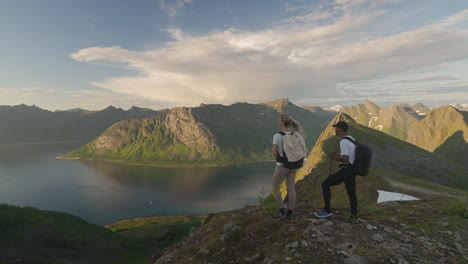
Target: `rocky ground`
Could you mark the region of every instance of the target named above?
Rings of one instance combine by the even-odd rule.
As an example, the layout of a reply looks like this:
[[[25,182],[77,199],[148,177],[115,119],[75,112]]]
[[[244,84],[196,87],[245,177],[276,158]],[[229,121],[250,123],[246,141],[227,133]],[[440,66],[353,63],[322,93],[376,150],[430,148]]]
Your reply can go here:
[[[370,208],[365,218],[357,222],[347,222],[347,209],[335,211],[335,215],[329,219],[315,219],[312,208],[303,209],[297,212],[294,219],[290,220],[283,219],[264,214],[256,207],[245,208],[240,210],[212,215],[203,226],[193,231],[187,239],[175,246],[165,250],[162,255],[154,254],[152,263],[321,263],[434,263],[468,263],[468,220],[451,213],[445,216],[441,201],[419,201],[417,202],[392,202]]]

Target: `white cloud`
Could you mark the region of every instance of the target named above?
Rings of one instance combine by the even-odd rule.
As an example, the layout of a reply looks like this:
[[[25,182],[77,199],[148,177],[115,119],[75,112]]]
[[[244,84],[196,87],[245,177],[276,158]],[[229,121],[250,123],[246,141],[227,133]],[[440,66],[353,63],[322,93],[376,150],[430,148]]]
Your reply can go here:
[[[188,4],[192,3],[192,0],[159,0],[159,4],[160,8],[163,12],[165,12],[172,18],[176,17],[177,16],[180,9],[184,8],[185,5]]]
[[[145,98],[170,105],[197,105],[201,103],[230,103],[238,101],[260,102],[283,97],[299,101],[331,98],[353,100],[375,95],[385,100],[400,99],[395,90],[387,94],[368,88],[360,90],[356,82],[400,75],[440,67],[446,63],[468,58],[468,32],[450,26],[459,25],[466,10],[445,19],[444,26],[437,26],[442,22],[387,36],[369,35],[370,28],[377,24],[384,11],[380,9],[380,5],[396,1],[383,0],[375,2],[368,0],[336,0],[330,12],[335,12],[333,21],[320,25],[286,23],[278,27],[255,31],[236,30],[232,28],[222,31],[216,31],[205,35],[188,37],[181,29],[174,28],[167,31],[176,42],[170,42],[157,49],[134,51],[115,46],[111,47],[93,47],[80,50],[70,55],[73,59],[84,62],[102,61],[122,64],[138,71],[139,75],[113,78],[94,82],[95,86],[120,94]],[[400,91],[400,95],[410,95]]]
[[[437,26],[446,28],[455,26],[465,23],[465,25],[467,25],[468,19],[468,8],[457,13],[456,14],[444,19],[437,24],[435,25]]]
[[[179,28],[175,27],[171,27],[173,28],[169,28],[166,30],[169,35],[172,39],[180,41],[181,40],[188,39],[186,38],[191,38],[191,35],[184,32]]]

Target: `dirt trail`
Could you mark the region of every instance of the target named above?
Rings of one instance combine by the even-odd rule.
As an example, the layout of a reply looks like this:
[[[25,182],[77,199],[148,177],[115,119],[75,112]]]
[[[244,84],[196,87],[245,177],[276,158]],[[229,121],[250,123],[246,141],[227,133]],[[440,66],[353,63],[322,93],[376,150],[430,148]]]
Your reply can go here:
[[[411,191],[418,192],[422,194],[429,195],[437,195],[464,200],[466,201],[468,199],[466,196],[451,194],[445,192],[439,191],[429,188],[427,188],[419,186],[412,185],[393,179],[387,177],[383,177],[383,179],[387,181],[388,183],[394,187],[399,188],[405,189]],[[421,198],[428,198],[426,197],[418,197]]]

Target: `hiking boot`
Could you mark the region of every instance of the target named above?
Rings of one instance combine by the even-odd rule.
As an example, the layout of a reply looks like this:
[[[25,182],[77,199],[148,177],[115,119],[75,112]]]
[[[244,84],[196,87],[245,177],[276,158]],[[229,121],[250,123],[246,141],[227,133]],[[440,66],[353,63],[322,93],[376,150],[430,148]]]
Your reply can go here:
[[[331,214],[333,213],[328,212],[324,210],[319,210],[321,211],[315,212],[315,216],[319,218],[327,218],[333,215]]]
[[[286,212],[284,208],[280,208],[279,211],[281,215],[281,217],[285,217],[286,216]]]
[[[293,212],[292,211],[288,209],[286,215],[286,219],[288,219],[288,220],[292,218],[293,214]]]
[[[354,224],[359,222],[359,218],[356,216],[351,214],[351,216],[350,214],[347,220],[349,223]]]

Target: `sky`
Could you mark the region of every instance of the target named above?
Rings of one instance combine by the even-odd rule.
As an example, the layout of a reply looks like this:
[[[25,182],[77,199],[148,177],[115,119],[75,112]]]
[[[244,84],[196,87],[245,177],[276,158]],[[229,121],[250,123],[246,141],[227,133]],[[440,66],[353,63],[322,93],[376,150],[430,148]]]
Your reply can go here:
[[[315,0],[143,0],[135,1],[113,0],[0,0],[0,105],[33,104],[48,110],[62,110],[80,108],[93,110],[102,109],[110,105],[127,109],[134,105],[155,109],[215,103],[228,104],[239,102],[259,103],[285,98],[298,105],[355,105],[367,99],[383,106],[405,103],[423,103],[431,107],[452,103],[468,104],[468,0]]]

